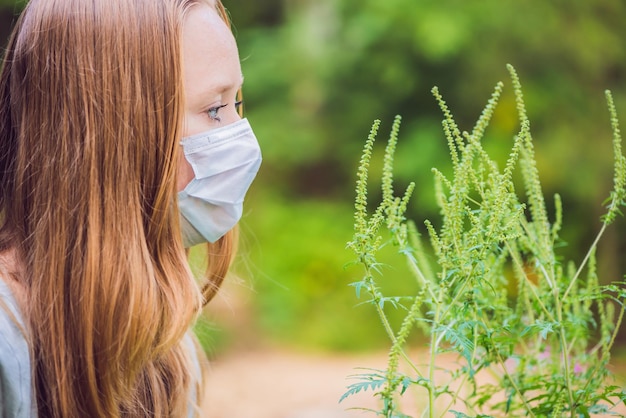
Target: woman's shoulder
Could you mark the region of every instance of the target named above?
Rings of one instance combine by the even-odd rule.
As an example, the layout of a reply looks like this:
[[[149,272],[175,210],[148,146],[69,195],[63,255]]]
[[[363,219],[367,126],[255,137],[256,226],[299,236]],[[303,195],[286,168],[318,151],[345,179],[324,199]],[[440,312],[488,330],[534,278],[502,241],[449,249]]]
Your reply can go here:
[[[10,332],[19,331],[23,338],[26,338],[25,323],[23,313],[25,306],[24,290],[18,280],[17,265],[12,251],[5,251],[0,253],[0,335],[4,335]]]
[[[11,280],[0,273],[0,416],[5,417],[33,417],[34,403],[32,393],[30,353],[25,323],[16,299],[6,280]]]
[[[25,337],[25,326],[23,316],[15,294],[14,295],[13,286],[10,286],[7,278],[0,272],[0,331],[13,330],[13,328]]]

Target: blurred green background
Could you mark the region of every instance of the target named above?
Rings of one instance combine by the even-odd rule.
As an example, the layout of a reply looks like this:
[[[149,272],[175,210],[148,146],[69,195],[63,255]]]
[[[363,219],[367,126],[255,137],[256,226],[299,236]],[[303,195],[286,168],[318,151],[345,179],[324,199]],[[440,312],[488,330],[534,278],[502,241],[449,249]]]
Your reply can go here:
[[[447,147],[441,128],[441,115],[429,90],[438,85],[463,130],[471,130],[497,81],[504,81],[506,90],[486,138],[490,150],[505,159],[517,128],[515,107],[505,66],[512,63],[521,77],[535,141],[540,174],[547,197],[560,192],[564,203],[563,258],[580,261],[599,228],[599,219],[612,182],[611,130],[603,90],[612,90],[622,122],[626,127],[626,3],[622,0],[473,0],[222,0],[231,13],[246,81],[244,91],[246,116],[250,119],[263,149],[264,162],[246,201],[240,254],[234,268],[240,279],[233,279],[208,316],[217,323],[208,336],[216,349],[243,341],[332,350],[362,350],[388,345],[372,309],[359,303],[348,284],[359,279],[360,269],[345,267],[354,258],[344,245],[351,238],[355,172],[365,138],[374,119],[383,119],[381,143],[395,114],[404,116],[395,168],[399,187],[415,180],[418,186],[408,213],[421,225],[424,218],[437,219],[430,167],[448,167]],[[606,236],[599,250],[600,275],[605,282],[622,279],[626,266],[623,257],[626,246],[624,218],[619,220]],[[384,272],[389,294],[413,291],[413,280],[404,277],[403,263],[390,252],[383,258],[392,266]],[[5,40],[19,6],[12,0],[0,0],[0,37]]]

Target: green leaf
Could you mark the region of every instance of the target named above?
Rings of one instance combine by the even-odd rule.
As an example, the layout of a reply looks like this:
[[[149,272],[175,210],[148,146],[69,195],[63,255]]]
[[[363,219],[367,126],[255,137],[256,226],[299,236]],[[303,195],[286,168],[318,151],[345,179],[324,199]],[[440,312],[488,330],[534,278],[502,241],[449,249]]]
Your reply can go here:
[[[339,400],[339,404],[348,397],[360,392],[369,390],[373,391],[378,389],[384,385],[388,380],[382,371],[371,369],[365,369],[374,371],[376,373],[367,373],[348,376],[352,379],[360,379],[358,382],[348,385],[348,390],[343,394]]]

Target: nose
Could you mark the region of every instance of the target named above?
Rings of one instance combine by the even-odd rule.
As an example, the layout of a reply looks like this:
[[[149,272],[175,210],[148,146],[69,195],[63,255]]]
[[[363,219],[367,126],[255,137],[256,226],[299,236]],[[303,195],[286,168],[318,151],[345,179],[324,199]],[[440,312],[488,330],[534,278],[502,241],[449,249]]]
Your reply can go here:
[[[235,105],[234,104],[231,106],[227,106],[228,111],[226,113],[225,117],[222,118],[222,124],[225,125],[233,123],[238,121],[242,119],[242,117],[238,111]]]

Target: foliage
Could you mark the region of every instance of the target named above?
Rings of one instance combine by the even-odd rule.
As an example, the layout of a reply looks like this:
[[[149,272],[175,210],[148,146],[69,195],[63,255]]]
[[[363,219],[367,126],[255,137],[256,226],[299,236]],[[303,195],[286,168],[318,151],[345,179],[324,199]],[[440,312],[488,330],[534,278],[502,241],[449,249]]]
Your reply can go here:
[[[610,384],[609,359],[626,307],[626,280],[602,287],[596,269],[596,250],[600,239],[626,202],[626,160],[621,151],[621,137],[612,95],[606,92],[613,130],[614,184],[598,236],[578,264],[564,261],[558,252],[563,212],[559,195],[554,195],[555,219],[550,219],[539,178],[530,126],[518,77],[512,66],[508,66],[513,84],[520,127],[503,168],[489,155],[481,141],[504,88],[500,82],[471,132],[462,132],[437,89],[432,90],[444,114],[443,127],[451,158],[452,174],[447,176],[439,169],[433,169],[441,218],[439,226],[427,220],[425,225],[436,262],[433,269],[416,226],[404,216],[415,184],[411,183],[401,197],[395,197],[392,172],[400,122],[396,117],[386,149],[382,174],[382,201],[371,214],[368,208],[368,175],[379,124],[375,122],[364,149],[358,171],[353,239],[348,243],[364,270],[363,279],[354,284],[358,296],[365,295],[379,316],[391,342],[387,371],[364,372],[346,395],[373,387],[383,406],[377,414],[388,417],[402,416],[398,400],[411,387],[421,388],[429,400],[424,413],[431,417],[449,413],[458,416],[584,416],[610,412],[614,404],[624,404],[626,393],[621,387]],[[377,259],[378,249],[391,242],[406,259],[414,280],[419,284],[419,291],[402,299],[406,315],[400,326],[394,328],[388,318],[386,306],[395,301],[381,292],[378,282],[384,282],[384,271]],[[421,330],[430,339],[427,360],[410,357],[406,338]],[[453,352],[459,367],[439,373],[438,359]],[[525,199],[518,196],[520,182]],[[385,228],[391,238],[383,238]]]
[[[366,308],[352,309],[353,300],[341,290],[350,273],[342,270],[348,256],[343,244],[351,214],[349,206],[354,158],[361,148],[362,121],[381,117],[383,130],[397,112],[404,115],[402,140],[394,164],[396,185],[416,181],[421,195],[411,201],[406,214],[415,219],[436,218],[438,211],[435,199],[420,199],[434,192],[429,167],[443,165],[447,158],[446,144],[440,140],[440,111],[428,95],[431,85],[446,86],[445,97],[455,111],[456,120],[464,126],[474,120],[492,80],[504,77],[503,61],[512,63],[529,78],[524,91],[536,141],[537,168],[541,171],[543,188],[549,196],[558,189],[572,219],[598,219],[600,203],[611,180],[610,142],[595,139],[609,134],[608,124],[603,123],[604,108],[586,99],[609,87],[618,106],[626,103],[626,49],[621,46],[625,35],[626,3],[621,0],[567,1],[435,0],[257,0],[250,2],[223,0],[232,16],[246,82],[244,88],[245,110],[261,143],[264,160],[246,203],[243,253],[249,248],[249,267],[242,267],[242,275],[252,280],[256,292],[249,302],[263,334],[310,347],[363,349],[381,345],[378,332],[360,332],[353,324]],[[490,123],[486,147],[498,160],[509,154],[506,140],[516,131],[515,102],[504,93]],[[617,233],[626,226],[624,219],[615,220],[621,227],[607,230],[598,268],[602,279],[626,267],[626,235]],[[571,223],[560,235],[569,245],[561,250],[569,259],[593,240],[585,223]],[[24,0],[0,0],[0,36],[5,38]],[[388,273],[391,294],[411,291],[414,284],[392,279],[405,273],[406,267],[381,256],[380,261],[398,266]]]
[[[477,108],[481,103],[480,92],[489,87],[489,80],[503,76],[495,62],[505,60],[531,76],[533,81],[525,88],[536,131],[552,141],[536,145],[566,150],[538,160],[548,186],[561,184],[567,200],[597,198],[593,185],[611,173],[603,169],[607,162],[601,155],[584,154],[577,145],[565,148],[564,144],[583,145],[605,126],[595,122],[602,114],[583,99],[597,91],[598,85],[615,87],[616,98],[623,98],[623,81],[626,74],[626,52],[619,46],[624,35],[623,20],[626,15],[626,6],[619,0],[568,3],[531,0],[522,2],[441,0],[342,0],[322,1],[264,0],[266,13],[274,12],[276,19],[254,20],[258,13],[231,0],[225,0],[233,15],[247,81],[245,91],[249,114],[258,127],[267,163],[265,174],[287,193],[312,193],[343,197],[344,185],[351,175],[350,157],[361,147],[358,139],[362,118],[390,120],[395,113],[419,114],[419,122],[408,122],[404,127],[405,146],[416,151],[412,163],[425,164],[433,160],[445,161],[445,147],[424,151],[424,138],[435,139],[439,112],[427,98],[431,85],[444,85],[450,88],[449,100],[463,109]],[[396,179],[428,182],[429,173],[416,173],[408,163],[396,165]],[[515,119],[505,112],[494,117],[494,131],[508,136],[514,128]],[[593,170],[571,170],[567,167],[584,158],[593,160]],[[578,118],[588,118],[590,122],[576,130],[569,128]],[[456,116],[465,123],[475,119],[469,111]],[[420,207],[420,216],[436,211],[434,205]],[[458,68],[463,68],[463,77],[458,77]],[[317,178],[309,175],[316,167]],[[501,105],[515,107],[511,101]]]
[[[20,10],[26,2],[26,0],[0,0],[0,7],[13,8],[17,10]]]
[[[403,114],[402,138],[394,164],[394,180],[399,187],[414,181],[421,191],[409,204],[406,215],[414,219],[436,219],[439,210],[434,199],[421,198],[435,193],[429,167],[445,165],[448,151],[440,136],[440,111],[428,93],[432,85],[439,85],[455,112],[455,119],[463,126],[471,126],[493,81],[507,77],[501,62],[510,62],[529,79],[525,84],[525,97],[535,137],[536,158],[546,196],[558,191],[571,219],[597,219],[612,178],[610,141],[597,140],[611,133],[604,119],[605,107],[594,105],[604,88],[611,88],[617,105],[626,104],[626,49],[621,47],[625,35],[626,3],[620,0],[595,0],[591,2],[478,0],[258,0],[242,7],[238,0],[224,0],[232,15],[246,79],[244,87],[245,109],[263,149],[264,161],[253,188],[260,192],[245,204],[265,216],[249,215],[250,229],[259,236],[258,249],[254,249],[255,310],[273,335],[294,336],[300,344],[329,348],[363,348],[377,345],[371,333],[356,334],[353,314],[343,307],[352,305],[339,285],[348,276],[342,267],[349,255],[342,251],[341,230],[349,218],[343,205],[351,199],[351,179],[355,169],[354,156],[361,151],[362,120],[382,119],[381,129],[387,131],[394,114]],[[515,100],[505,90],[491,121],[485,146],[497,160],[505,160],[509,150],[508,139],[516,133]],[[616,219],[617,226],[606,231],[598,269],[602,281],[625,269],[626,235],[619,233],[626,225],[623,218]],[[572,222],[561,233],[561,256],[571,259],[584,250],[595,238],[585,222]],[[301,320],[305,314],[320,320],[314,332],[304,333]],[[397,262],[387,275],[402,275],[406,266]],[[324,280],[319,280],[319,271],[308,268],[313,263],[324,266]],[[327,209],[316,212],[302,208],[318,204]],[[391,278],[380,286],[401,285]],[[281,236],[289,227],[291,240]],[[282,316],[276,307],[285,304]],[[554,211],[551,198],[545,204]]]
[[[259,330],[262,336],[273,341],[308,349],[321,348],[346,351],[365,350],[385,347],[385,334],[376,327],[354,327],[355,321],[377,324],[376,314],[365,307],[355,309],[355,302],[352,296],[343,290],[352,273],[343,267],[346,261],[344,237],[350,234],[351,226],[349,222],[351,211],[350,205],[341,206],[318,200],[302,200],[289,202],[263,192],[261,196],[250,196],[259,202],[246,215],[241,226],[243,240],[240,256],[233,268],[244,279],[254,278],[246,284],[254,288],[251,303],[253,326]],[[384,289],[390,293],[414,291],[415,285],[396,280]],[[380,252],[380,261],[389,264],[398,264],[401,258],[390,248]],[[389,272],[390,277],[400,278],[405,272],[403,268]],[[400,319],[403,312],[390,312],[390,316]],[[318,237],[322,230],[323,238]]]

